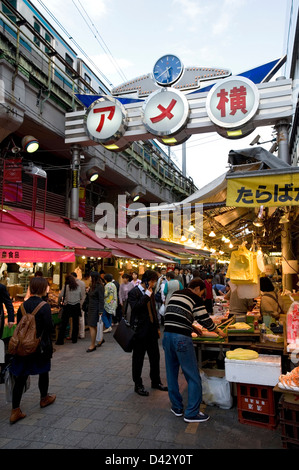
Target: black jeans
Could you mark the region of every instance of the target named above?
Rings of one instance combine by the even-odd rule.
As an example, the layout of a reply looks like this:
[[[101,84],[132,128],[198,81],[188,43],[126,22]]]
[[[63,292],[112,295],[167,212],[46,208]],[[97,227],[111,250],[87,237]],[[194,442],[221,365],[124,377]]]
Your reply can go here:
[[[69,322],[69,318],[72,317],[72,343],[76,343],[78,339],[79,327],[79,317],[81,314],[81,309],[80,304],[72,305],[68,304],[64,306],[61,321],[57,340],[56,344],[63,344],[65,336],[67,326]]]
[[[13,388],[12,397],[12,409],[19,408],[23,392],[28,376],[29,375],[23,375],[25,376],[21,376],[15,377],[15,383]],[[48,393],[49,381],[49,374],[50,373],[46,372],[45,373],[39,374],[39,378],[38,385],[40,392],[41,398],[42,398],[46,397]]]
[[[143,384],[141,375],[144,361],[145,353],[147,352],[149,360],[150,368],[150,377],[152,385],[157,385],[161,382],[160,375],[160,354],[159,350],[158,339],[154,339],[150,336],[140,339],[136,338],[134,345],[132,357],[132,377],[136,387],[142,386]]]

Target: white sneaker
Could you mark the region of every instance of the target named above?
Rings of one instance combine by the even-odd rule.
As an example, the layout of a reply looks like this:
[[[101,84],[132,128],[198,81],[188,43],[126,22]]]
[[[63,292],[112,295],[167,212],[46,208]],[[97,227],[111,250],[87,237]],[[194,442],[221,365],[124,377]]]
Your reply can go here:
[[[112,331],[112,327],[110,327],[106,329],[102,332],[104,333],[107,333]]]

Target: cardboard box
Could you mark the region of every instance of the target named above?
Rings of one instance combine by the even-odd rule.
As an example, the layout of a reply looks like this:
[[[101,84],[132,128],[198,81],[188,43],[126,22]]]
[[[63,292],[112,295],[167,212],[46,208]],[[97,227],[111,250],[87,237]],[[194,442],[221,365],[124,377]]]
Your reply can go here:
[[[271,355],[261,355],[257,359],[247,360],[237,360],[225,358],[225,376],[227,381],[240,383],[261,385],[272,386],[276,385],[281,374],[281,356]]]

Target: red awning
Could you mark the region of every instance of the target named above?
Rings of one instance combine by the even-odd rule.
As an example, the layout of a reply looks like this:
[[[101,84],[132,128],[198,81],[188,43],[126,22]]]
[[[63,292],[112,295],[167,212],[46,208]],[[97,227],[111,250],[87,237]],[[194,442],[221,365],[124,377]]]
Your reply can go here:
[[[5,213],[5,215],[0,223],[0,261],[5,263],[20,262],[75,262],[75,257],[74,250],[65,248],[62,244],[48,237],[47,233],[41,234],[33,228],[23,224],[22,225],[8,222],[14,222],[9,213]]]
[[[170,262],[170,260],[169,259],[158,255],[136,244],[114,241],[114,239],[112,243],[115,245],[115,248],[119,248],[121,251],[126,253],[130,255],[134,258],[137,259],[141,259],[150,261],[154,261],[160,263],[166,262]]]
[[[74,250],[76,255],[81,255],[99,257],[104,258],[113,256],[112,255],[111,251],[107,250],[105,246],[75,228],[71,228],[70,224],[68,223],[68,219],[53,215],[47,214],[45,222],[45,228],[42,228],[42,222],[43,214],[36,214],[36,224],[39,228],[34,229],[37,233],[41,234],[61,244],[61,247],[72,249]],[[23,224],[30,225],[31,221],[31,214],[25,211],[21,212],[15,210],[8,213],[15,221]]]

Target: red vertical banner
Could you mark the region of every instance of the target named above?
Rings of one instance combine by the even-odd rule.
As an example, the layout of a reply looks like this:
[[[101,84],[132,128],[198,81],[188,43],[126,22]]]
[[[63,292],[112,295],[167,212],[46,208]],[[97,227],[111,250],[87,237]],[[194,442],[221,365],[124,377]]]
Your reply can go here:
[[[22,202],[22,158],[12,158],[4,160],[3,175],[3,193],[5,202]]]
[[[86,190],[84,187],[80,187],[79,190],[79,217],[80,217],[84,218],[86,213]]]

